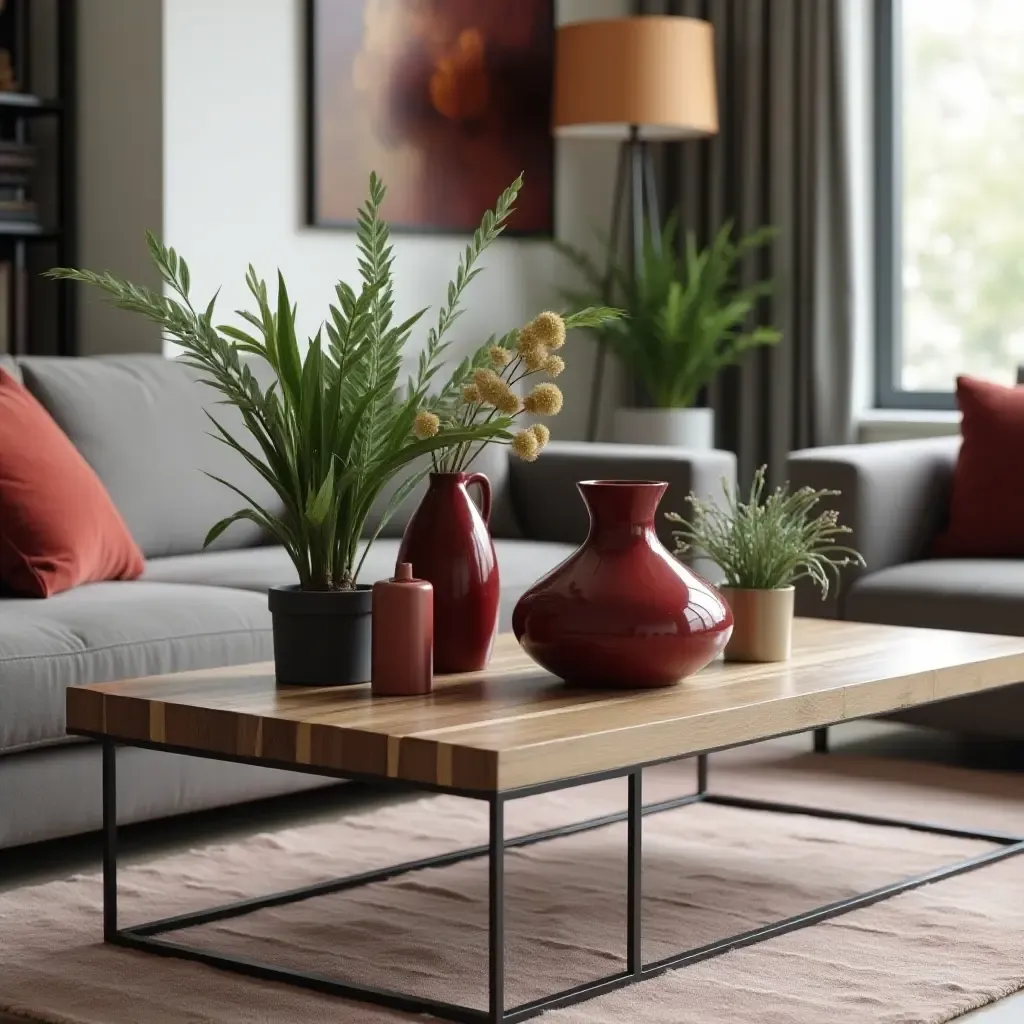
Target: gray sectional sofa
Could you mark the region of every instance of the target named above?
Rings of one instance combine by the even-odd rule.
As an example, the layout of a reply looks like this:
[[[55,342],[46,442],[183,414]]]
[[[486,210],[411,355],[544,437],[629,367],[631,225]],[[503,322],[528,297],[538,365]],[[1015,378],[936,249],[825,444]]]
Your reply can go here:
[[[209,525],[238,506],[235,496],[203,474],[203,469],[234,481],[260,499],[274,503],[264,484],[226,447],[209,437],[203,402],[231,429],[240,426],[235,411],[212,403],[214,393],[196,383],[185,366],[159,357],[142,355],[99,359],[28,359],[4,362],[45,406],[100,476],[147,558],[146,574],[138,581],[89,584],[42,601],[0,595],[0,848],[96,829],[100,825],[98,748],[64,734],[65,689],[77,684],[269,659],[272,651],[266,592],[269,585],[292,580],[293,571],[283,551],[246,523],[231,527],[206,553],[201,546]],[[553,443],[537,463],[508,461],[504,448],[493,448],[481,469],[493,479],[495,506],[492,522],[502,579],[502,628],[508,628],[513,604],[527,586],[569,554],[586,534],[587,517],[574,485],[583,478],[659,478],[671,482],[665,506],[682,510],[686,492],[718,493],[721,479],[735,475],[730,452],[696,453],[630,446]],[[210,762],[134,749],[123,751],[119,814],[124,823],[310,788],[320,780],[245,766]],[[362,579],[370,581],[392,574],[400,534],[416,501],[402,507],[369,553]]]
[[[1024,560],[1009,558],[930,558],[928,549],[946,521],[953,472],[960,443],[959,436],[818,448],[792,453],[788,463],[788,477],[792,485],[834,489],[843,493],[831,503],[840,513],[840,521],[853,528],[850,543],[863,554],[867,568],[844,570],[842,587],[824,603],[810,588],[798,591],[797,614],[848,619],[857,621],[1024,636]],[[923,707],[901,716],[908,721],[969,734],[1024,740],[1024,685]]]

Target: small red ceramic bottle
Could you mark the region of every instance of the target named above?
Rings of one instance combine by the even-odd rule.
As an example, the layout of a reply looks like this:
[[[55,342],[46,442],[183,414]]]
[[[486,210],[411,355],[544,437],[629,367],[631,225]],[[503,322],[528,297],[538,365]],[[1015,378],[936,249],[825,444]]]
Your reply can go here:
[[[433,589],[430,582],[413,578],[411,562],[402,562],[397,565],[395,578],[374,583],[372,597],[372,694],[378,696],[411,695],[429,693],[432,688],[433,660]]]

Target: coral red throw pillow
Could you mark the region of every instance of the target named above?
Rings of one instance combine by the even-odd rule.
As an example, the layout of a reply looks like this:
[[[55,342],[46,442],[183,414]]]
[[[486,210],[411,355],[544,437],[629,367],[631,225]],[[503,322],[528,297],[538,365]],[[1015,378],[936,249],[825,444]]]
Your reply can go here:
[[[47,597],[85,582],[137,578],[144,568],[144,558],[99,478],[39,402],[10,375],[0,369],[0,584],[22,596]]]
[[[1021,465],[1024,452],[1024,387],[1008,387],[965,376],[957,377],[957,401],[962,414],[962,444],[954,471],[948,528],[936,539],[932,554],[943,557],[1024,557],[1024,472]]]

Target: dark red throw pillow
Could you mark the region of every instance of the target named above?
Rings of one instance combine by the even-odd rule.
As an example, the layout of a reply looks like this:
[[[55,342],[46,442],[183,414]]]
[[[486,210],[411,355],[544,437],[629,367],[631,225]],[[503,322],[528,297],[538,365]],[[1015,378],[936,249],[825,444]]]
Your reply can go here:
[[[141,574],[145,560],[99,478],[39,402],[10,375],[0,369],[0,583],[18,595],[44,598],[86,582],[136,578]]]
[[[962,442],[953,477],[948,528],[935,540],[932,554],[941,557],[1024,557],[1024,387],[1008,387],[961,375],[957,380],[957,402],[962,414]]]

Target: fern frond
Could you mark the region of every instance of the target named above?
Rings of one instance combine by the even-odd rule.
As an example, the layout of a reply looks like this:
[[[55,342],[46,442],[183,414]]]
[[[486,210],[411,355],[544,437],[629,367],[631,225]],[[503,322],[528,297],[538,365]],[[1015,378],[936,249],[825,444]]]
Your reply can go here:
[[[707,247],[699,246],[692,231],[680,239],[678,217],[673,214],[659,231],[647,230],[638,272],[605,242],[606,269],[602,270],[588,254],[565,242],[555,245],[584,283],[562,292],[567,301],[621,306],[627,316],[602,327],[599,335],[639,379],[658,406],[683,407],[694,404],[700,392],[724,366],[737,362],[751,347],[778,342],[779,333],[756,323],[761,299],[773,292],[771,282],[765,281],[743,288],[738,280],[741,263],[751,252],[768,244],[778,233],[772,228],[763,228],[735,241],[731,221],[721,226]]]
[[[409,381],[408,394],[422,394],[439,367],[440,362],[450,343],[444,341],[446,333],[461,314],[460,305],[466,288],[481,271],[476,265],[480,257],[504,231],[523,183],[523,177],[521,173],[501,194],[494,208],[486,212],[471,239],[460,256],[455,276],[448,284],[446,302],[439,311],[436,325],[429,332],[426,345],[420,355],[416,378]]]

